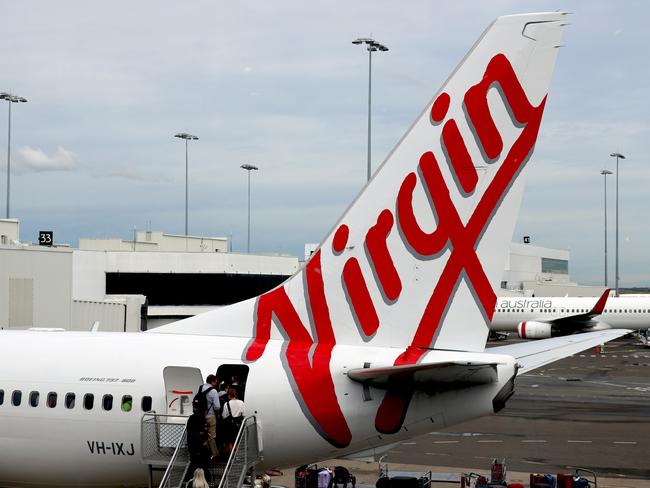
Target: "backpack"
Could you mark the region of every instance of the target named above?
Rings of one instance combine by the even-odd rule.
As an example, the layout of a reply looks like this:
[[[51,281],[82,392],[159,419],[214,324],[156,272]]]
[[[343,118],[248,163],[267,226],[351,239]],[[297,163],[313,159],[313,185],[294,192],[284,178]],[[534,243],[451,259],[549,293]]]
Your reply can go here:
[[[236,417],[233,416],[232,413],[229,401],[224,406],[228,408],[229,416],[223,419],[232,437],[232,440],[234,440],[238,434],[244,419],[243,413]]]
[[[192,405],[194,412],[206,412],[208,409],[208,404],[207,393],[215,388],[214,387],[210,387],[204,390],[203,389],[204,384],[199,387],[199,390],[192,400]]]

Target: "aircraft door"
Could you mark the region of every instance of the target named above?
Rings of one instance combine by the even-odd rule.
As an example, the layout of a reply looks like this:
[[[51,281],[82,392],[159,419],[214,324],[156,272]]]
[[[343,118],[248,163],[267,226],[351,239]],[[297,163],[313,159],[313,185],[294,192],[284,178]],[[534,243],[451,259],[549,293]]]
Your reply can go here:
[[[163,374],[165,383],[167,414],[171,415],[188,416],[192,414],[192,401],[199,388],[203,383],[201,372],[198,368],[188,367],[169,366],[164,368]]]

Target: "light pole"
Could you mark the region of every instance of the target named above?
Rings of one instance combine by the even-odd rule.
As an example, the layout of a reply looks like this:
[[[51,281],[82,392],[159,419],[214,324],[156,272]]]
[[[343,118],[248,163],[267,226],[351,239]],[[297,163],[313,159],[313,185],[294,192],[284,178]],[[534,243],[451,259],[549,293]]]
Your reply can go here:
[[[178,133],[173,136],[185,140],[185,236],[188,236],[188,140],[198,140],[198,137],[187,133]]]
[[[608,245],[607,238],[607,184],[606,180],[607,176],[612,174],[612,171],[604,169],[600,173],[604,178],[604,286],[607,287],[608,285],[608,268],[607,245]]]
[[[622,154],[618,153],[613,153],[609,155],[616,158],[616,212],[615,216],[616,224],[616,237],[615,244],[616,242],[615,257],[615,291],[617,298],[619,295],[619,226],[619,159],[627,159]]]
[[[255,170],[259,170],[259,168],[251,164],[246,163],[240,166],[243,169],[247,171],[248,175],[248,224],[247,229],[248,227],[247,236],[247,252],[250,253],[250,217],[251,213],[250,208],[251,210],[250,201],[250,177],[251,171]]]
[[[369,181],[371,176],[371,96],[372,62],[372,53],[376,51],[384,52],[389,50],[386,46],[370,38],[359,38],[351,42],[357,45],[366,44],[369,55],[368,98],[368,139],[367,162],[367,181]]]
[[[6,219],[10,219],[10,158],[11,136],[11,108],[13,103],[26,103],[27,99],[5,92],[0,92],[0,99],[8,101],[8,132],[7,155],[7,179],[6,206]]]

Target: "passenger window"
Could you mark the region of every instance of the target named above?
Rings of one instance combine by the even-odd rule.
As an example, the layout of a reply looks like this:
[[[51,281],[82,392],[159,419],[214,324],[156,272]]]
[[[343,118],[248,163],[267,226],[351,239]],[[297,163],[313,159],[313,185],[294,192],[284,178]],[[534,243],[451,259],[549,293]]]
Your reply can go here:
[[[65,407],[68,409],[73,409],[75,405],[75,401],[76,397],[75,393],[67,393],[65,399]]]
[[[132,409],[132,397],[129,395],[124,395],[122,398],[121,407],[122,411],[126,412],[130,412]]]
[[[47,397],[47,401],[46,404],[48,408],[55,408],[57,404],[57,393],[55,392],[49,392]]]
[[[84,395],[83,403],[84,409],[89,410],[93,409],[94,403],[94,395],[90,393]]]
[[[29,403],[31,407],[37,407],[39,403],[39,401],[40,395],[38,391],[32,391],[30,394],[29,399]]]
[[[4,390],[0,389],[0,405],[2,405],[4,401]]]
[[[141,406],[143,411],[146,412],[150,412],[152,409],[152,398],[149,396],[144,396],[142,399]]]
[[[15,406],[20,406],[22,398],[22,392],[19,390],[14,390],[12,394],[12,404]]]
[[[102,404],[102,408],[106,411],[108,411],[112,410],[113,404],[113,396],[109,394],[103,396]]]

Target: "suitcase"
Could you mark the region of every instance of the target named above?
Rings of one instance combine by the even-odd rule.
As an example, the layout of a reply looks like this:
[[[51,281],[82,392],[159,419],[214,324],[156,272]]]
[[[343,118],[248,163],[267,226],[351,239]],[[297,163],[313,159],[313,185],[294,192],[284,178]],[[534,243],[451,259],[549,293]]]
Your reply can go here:
[[[395,476],[390,478],[390,484],[391,488],[421,488],[421,483],[420,479],[416,477],[404,476]]]
[[[556,488],[555,479],[552,475],[536,474],[530,474],[530,488]]]

